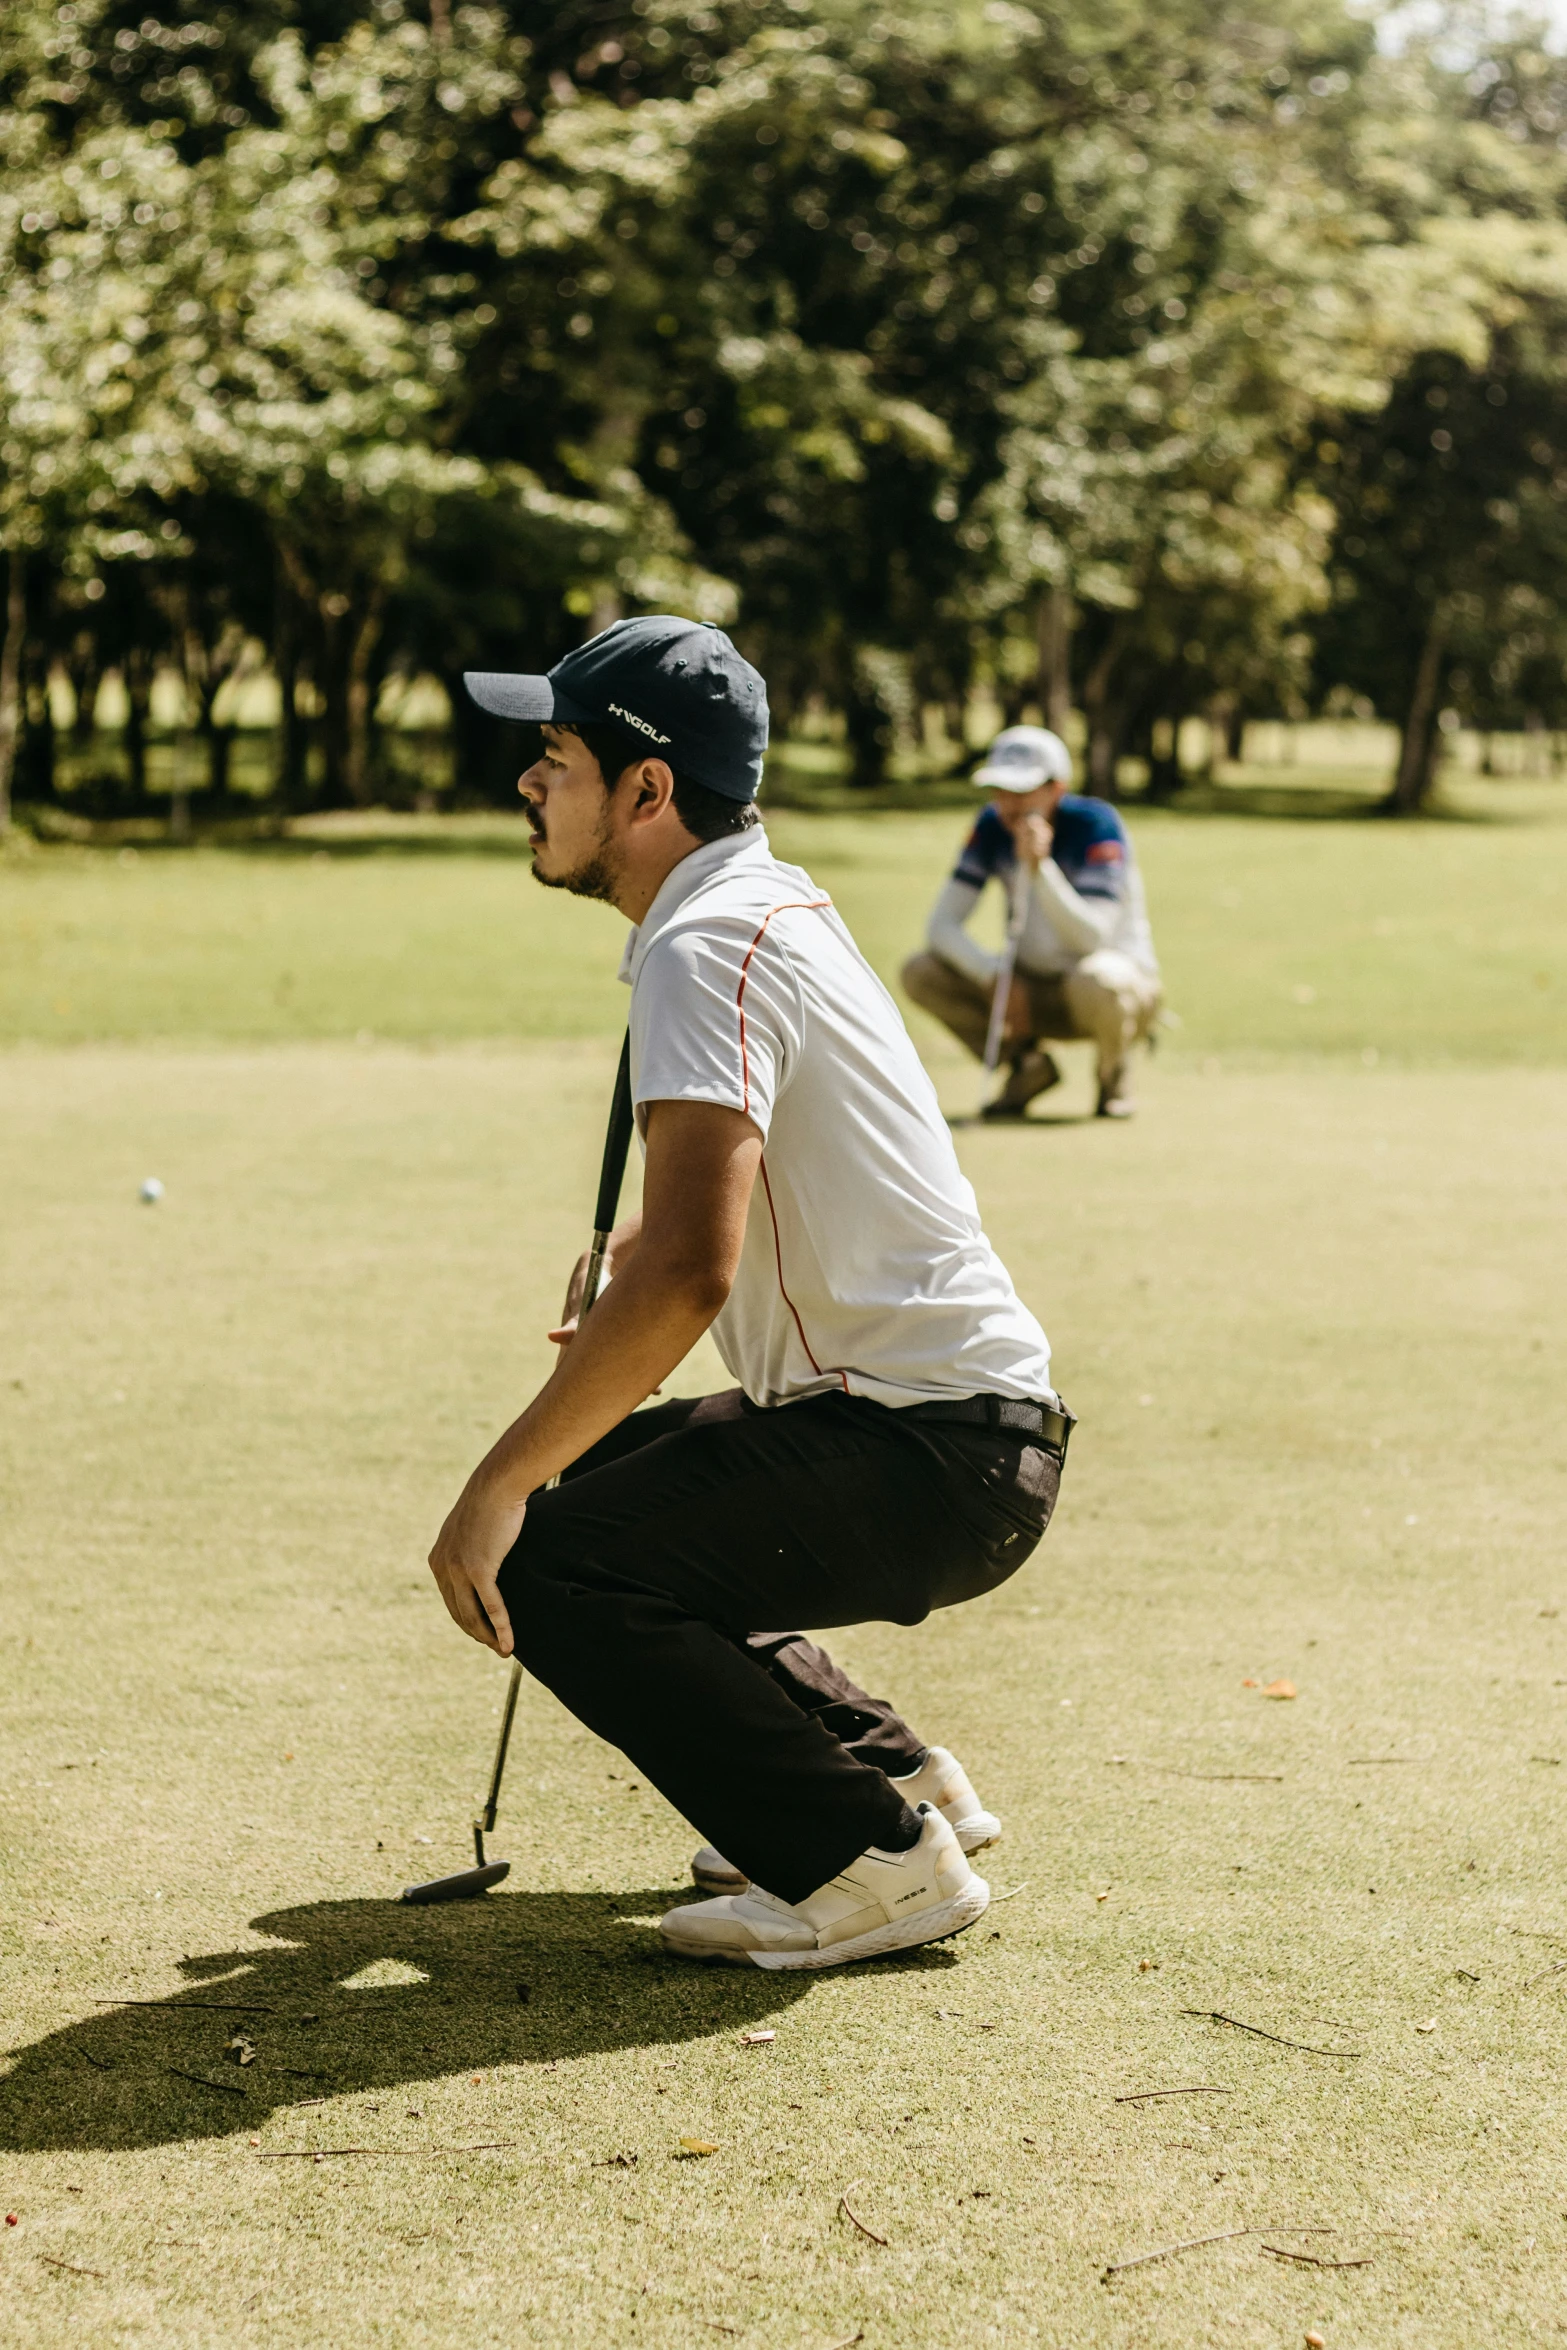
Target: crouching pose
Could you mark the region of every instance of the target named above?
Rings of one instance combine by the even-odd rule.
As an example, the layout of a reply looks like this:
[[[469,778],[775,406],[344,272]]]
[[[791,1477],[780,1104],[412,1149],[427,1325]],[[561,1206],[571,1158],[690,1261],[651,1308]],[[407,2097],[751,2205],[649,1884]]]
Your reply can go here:
[[[1048,1040],[1090,1039],[1097,1049],[1097,1116],[1125,1119],[1134,1113],[1130,1068],[1133,1046],[1152,1034],[1162,1006],[1160,979],[1133,846],[1116,811],[1103,801],[1069,794],[1072,761],[1066,745],[1048,729],[1020,726],[1001,733],[972,780],[992,793],[930,915],[926,950],[909,961],[900,977],[910,996],[979,1055],[985,1050],[1000,959],[969,936],[966,927],[989,879],[1000,879],[1016,909],[1016,883],[1023,880],[1022,915],[1002,1034],[1007,1080],[982,1115],[990,1120],[1023,1118],[1029,1102],[1061,1081]]]
[[[804,1637],[761,1627],[918,1621],[997,1586],[1028,1558],[1049,1522],[1071,1421],[1052,1392],[1047,1342],[987,1241],[932,1090],[894,1006],[821,889],[774,857],[753,806],[768,727],[764,683],[719,630],[667,617],[619,622],[541,676],[482,674],[467,681],[481,708],[543,723],[544,753],[522,778],[540,883],[609,902],[634,925],[626,949],[633,1093],[645,1157],[642,1209],[612,1236],[609,1288],[578,1329],[571,1300],[554,1375],[474,1471],[439,1535],[430,1562],[452,1617],[477,1640],[520,1661],[633,1764],[708,1839],[697,1874],[725,1891],[671,1910],[661,1930],[672,1951],[768,1968],[818,1968],[939,1939],[974,1923],[990,1897],[965,1855],[999,1832],[956,1762],[851,1683]],[[638,1410],[709,1327],[738,1388]]]

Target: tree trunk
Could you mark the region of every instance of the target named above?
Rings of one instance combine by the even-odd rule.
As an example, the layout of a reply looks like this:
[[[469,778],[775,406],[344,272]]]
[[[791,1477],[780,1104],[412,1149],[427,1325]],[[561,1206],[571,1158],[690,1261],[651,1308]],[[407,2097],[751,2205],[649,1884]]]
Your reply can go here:
[[[208,729],[207,752],[207,782],[209,791],[218,799],[225,798],[229,792],[234,735],[234,727],[211,724]]]
[[[132,647],[127,654],[122,673],[122,681],[127,697],[128,710],[124,733],[124,746],[130,772],[130,786],[133,797],[141,801],[147,795],[147,725],[150,701],[150,674],[146,654],[141,647]]]
[[[1042,592],[1038,609],[1038,656],[1037,689],[1046,727],[1064,736],[1072,707],[1070,665],[1071,643],[1075,616],[1070,593],[1063,587],[1050,587]]]
[[[1432,615],[1422,647],[1401,738],[1399,757],[1391,790],[1383,805],[1388,813],[1414,815],[1423,811],[1434,781],[1439,747],[1438,711],[1445,646],[1446,616],[1439,610]]]
[[[103,670],[95,637],[84,632],[74,643],[66,661],[75,705],[75,710],[70,731],[73,743],[83,749],[90,745],[96,729],[96,703]]]
[[[1088,731],[1088,790],[1091,795],[1114,801],[1117,795],[1117,767],[1125,724],[1123,713],[1112,716],[1111,691],[1115,670],[1126,639],[1126,622],[1118,617],[1111,627],[1104,645],[1084,678],[1083,705]]]
[[[369,806],[372,791],[371,724],[373,713],[373,658],[380,635],[385,598],[383,587],[375,585],[353,622],[344,674],[343,788],[354,806]]]
[[[850,786],[857,789],[875,788],[884,782],[892,729],[888,715],[877,697],[869,693],[855,680],[851,679],[844,696],[845,730],[851,754]]]
[[[1183,720],[1180,713],[1164,713],[1149,723],[1148,771],[1147,798],[1156,804],[1167,804],[1178,795],[1185,780],[1180,763],[1180,731]],[[1159,752],[1154,747],[1154,737],[1161,723],[1169,728],[1169,746],[1167,751]]]
[[[8,555],[5,626],[0,648],[0,838],[11,828],[12,786],[20,727],[22,655],[26,632],[25,551],[13,546]]]
[[[50,689],[51,682],[49,657],[45,648],[38,647],[30,660],[24,658],[22,696],[23,747],[18,766],[26,797],[32,800],[50,801],[56,797],[57,732]]]
[[[274,795],[284,812],[300,811],[307,798],[308,735],[298,700],[301,643],[300,606],[285,562],[280,552],[276,581],[274,637],[274,661],[279,683],[280,715],[277,761],[274,778]]]

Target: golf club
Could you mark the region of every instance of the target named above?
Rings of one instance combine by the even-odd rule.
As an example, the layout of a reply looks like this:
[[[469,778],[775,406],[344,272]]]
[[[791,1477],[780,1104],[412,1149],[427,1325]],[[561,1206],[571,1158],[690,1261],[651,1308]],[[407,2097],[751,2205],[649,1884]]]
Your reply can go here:
[[[1013,869],[1009,915],[1005,939],[995,978],[983,1063],[986,1076],[994,1074],[999,1062],[1010,992],[1028,908],[1029,875],[1019,855]]]
[[[503,1775],[524,1671],[515,1656],[511,1665],[489,1788],[484,1807],[473,1823],[475,1867],[404,1888],[400,1898],[404,1903],[423,1904],[473,1898],[506,1878],[511,1863],[486,1859],[485,1836],[494,1830]],[[633,1124],[628,1032],[622,1045],[605,1143],[595,1215],[578,1320],[589,1311],[599,1294],[608,1242],[616,1217]],[[560,1481],[555,1476],[548,1481],[547,1491]]]

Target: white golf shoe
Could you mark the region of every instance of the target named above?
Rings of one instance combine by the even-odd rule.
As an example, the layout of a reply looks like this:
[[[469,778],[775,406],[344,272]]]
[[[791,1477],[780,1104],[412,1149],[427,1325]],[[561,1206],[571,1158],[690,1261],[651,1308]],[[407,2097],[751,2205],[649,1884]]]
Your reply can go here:
[[[798,1903],[790,1904],[756,1887],[675,1908],[661,1919],[661,1940],[670,1952],[698,1960],[782,1970],[818,1969],[885,1955],[954,1935],[973,1924],[989,1906],[989,1886],[972,1871],[949,1823],[931,1805],[922,1805],[920,1842],[902,1854],[870,1848],[840,1874]]]
[[[999,1819],[984,1809],[963,1767],[947,1749],[930,1747],[919,1770],[890,1782],[914,1810],[924,1803],[932,1805],[952,1827],[964,1853],[970,1855],[998,1842],[1003,1830]],[[690,1868],[695,1884],[714,1893],[742,1893],[750,1880],[712,1846],[704,1845],[694,1856]]]

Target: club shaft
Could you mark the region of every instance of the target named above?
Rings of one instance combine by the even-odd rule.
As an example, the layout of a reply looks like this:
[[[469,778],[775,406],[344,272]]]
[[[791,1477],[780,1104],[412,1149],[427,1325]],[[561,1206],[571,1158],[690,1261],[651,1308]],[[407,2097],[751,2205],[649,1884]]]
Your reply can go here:
[[[511,1666],[491,1779],[482,1817],[482,1828],[488,1833],[494,1828],[504,1768],[522,1680],[522,1668],[514,1657]]]
[[[1028,874],[1020,858],[1014,868],[1006,937],[995,977],[983,1066],[987,1073],[993,1073],[999,1062],[1011,989],[1028,905]]]
[[[596,1223],[590,1243],[578,1311],[579,1322],[597,1301],[603,1284],[604,1267],[619,1200],[634,1118],[630,1076],[630,1032],[622,1043],[606,1140],[596,1207]],[[488,1793],[482,1814],[474,1823],[474,1844],[479,1867],[487,1865],[483,1837],[494,1829],[509,1746],[524,1670],[513,1656]],[[544,1490],[551,1490],[559,1484],[559,1473],[548,1480]]]

